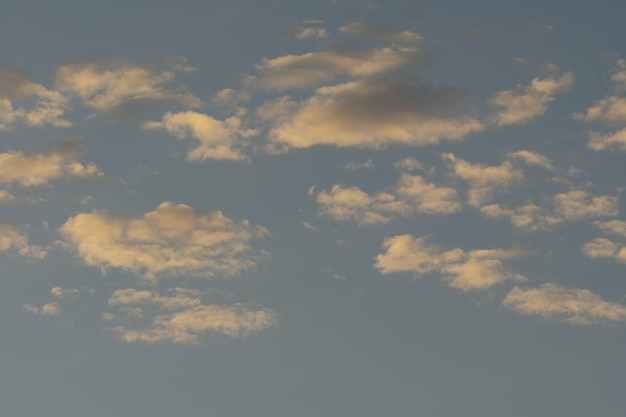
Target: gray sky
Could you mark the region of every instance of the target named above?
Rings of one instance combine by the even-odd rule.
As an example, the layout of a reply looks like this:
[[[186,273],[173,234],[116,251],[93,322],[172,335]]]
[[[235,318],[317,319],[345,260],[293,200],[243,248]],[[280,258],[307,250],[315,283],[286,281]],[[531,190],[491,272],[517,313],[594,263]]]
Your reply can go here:
[[[318,416],[549,417],[621,416],[625,407],[624,353],[626,234],[624,187],[626,140],[626,53],[623,49],[623,6],[617,2],[573,2],[565,9],[556,2],[364,1],[141,1],[63,2],[4,2],[0,16],[0,337],[0,413],[9,416]]]

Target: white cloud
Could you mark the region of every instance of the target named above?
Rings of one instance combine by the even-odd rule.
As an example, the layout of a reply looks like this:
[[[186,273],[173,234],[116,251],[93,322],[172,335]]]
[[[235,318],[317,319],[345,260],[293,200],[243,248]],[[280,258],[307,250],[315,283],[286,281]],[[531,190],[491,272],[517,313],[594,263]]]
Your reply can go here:
[[[383,224],[390,222],[392,213],[401,212],[405,209],[403,204],[397,201],[393,195],[386,193],[381,193],[371,196],[361,190],[357,187],[344,187],[340,185],[334,185],[329,192],[322,190],[316,197],[320,215],[328,216],[337,221],[346,221],[350,220],[355,221],[362,225]]]
[[[361,80],[317,89],[313,96],[297,103],[284,98],[279,101],[283,113],[276,112],[273,126],[268,133],[272,145],[287,148],[305,148],[318,145],[331,145],[339,147],[382,148],[392,144],[401,144],[417,146],[435,144],[443,140],[459,141],[469,134],[483,129],[482,124],[470,114],[470,110],[466,105],[466,92],[450,87],[418,87],[391,81],[384,82]]]
[[[407,157],[394,163],[394,167],[397,169],[407,171],[412,171],[423,170],[425,169],[422,163],[418,162],[415,158],[411,157]]]
[[[48,185],[49,181],[58,179],[62,177],[71,178],[88,178],[99,177],[103,175],[93,163],[83,165],[75,159],[82,149],[77,145],[72,143],[66,143],[46,152],[27,154],[13,151],[0,154],[0,184],[18,184],[26,187]]]
[[[173,113],[169,112],[163,116],[162,122],[149,122],[142,124],[145,129],[165,130],[180,139],[191,137],[198,142],[196,147],[188,151],[187,159],[191,161],[203,161],[208,159],[237,160],[248,160],[248,156],[243,153],[243,149],[247,144],[249,138],[258,134],[257,130],[244,128],[242,119],[237,115],[223,120],[218,120],[208,115],[192,111]]]
[[[386,238],[383,244],[384,253],[377,255],[375,259],[375,267],[384,275],[401,272],[410,272],[419,277],[427,273],[438,272],[449,286],[465,292],[475,290],[485,290],[509,280],[518,281],[525,281],[524,277],[509,271],[502,265],[502,260],[516,258],[524,255],[524,251],[496,249],[477,250],[466,252],[458,248],[446,251],[438,246],[427,243],[425,237],[416,237],[407,234]]]
[[[458,199],[456,189],[448,187],[439,187],[434,184],[426,182],[421,176],[403,173],[398,183],[396,190],[399,200],[403,202],[412,211],[424,214],[449,214],[461,210],[461,205]]]
[[[80,289],[74,288],[63,289],[59,286],[51,288],[51,294],[56,298],[68,301],[75,301],[80,294],[81,293]]]
[[[10,252],[15,251],[20,255],[25,257],[38,259],[40,260],[45,258],[48,253],[43,247],[36,245],[30,245],[28,242],[28,238],[25,227],[6,222],[0,222],[0,252]]]
[[[556,194],[552,200],[552,210],[540,207],[531,202],[512,209],[503,207],[498,204],[494,204],[481,207],[481,213],[488,217],[495,218],[509,217],[512,223],[516,228],[527,231],[545,230],[567,221],[579,221],[586,218],[617,216],[618,212],[618,196],[599,196],[595,197],[586,191],[580,190],[573,190],[568,192]]]
[[[450,163],[454,176],[460,178],[468,183],[468,203],[472,206],[478,207],[491,199],[496,190],[506,190],[524,179],[523,171],[514,167],[510,161],[505,161],[499,166],[486,166],[482,164],[472,164],[458,158],[451,153],[442,154],[442,158]]]
[[[505,306],[523,315],[533,315],[548,319],[562,321],[574,324],[600,324],[626,321],[626,306],[617,303],[604,301],[601,297],[585,289],[565,287],[550,283],[545,283],[538,288],[524,289],[516,287],[509,292],[503,302]]]
[[[138,217],[114,217],[102,211],[83,213],[70,217],[60,229],[61,234],[85,264],[99,268],[103,274],[109,267],[126,270],[150,280],[155,280],[157,276],[166,275],[172,276],[183,275],[210,277],[216,275],[236,275],[252,268],[263,255],[250,246],[250,240],[269,234],[265,228],[251,225],[248,221],[231,219],[218,212],[198,213],[190,206],[166,202],[159,205],[155,210]]]
[[[596,102],[592,107],[588,108],[585,114],[580,113],[576,113],[572,116],[576,119],[588,122],[595,121],[603,121],[622,125],[626,123],[626,97],[616,96],[610,96]]]
[[[53,302],[44,305],[40,307],[30,304],[25,304],[21,307],[27,312],[34,315],[54,316],[58,316],[60,314],[61,310],[57,302]]]
[[[417,48],[397,47],[387,47],[360,51],[332,50],[306,53],[302,55],[287,55],[271,59],[264,59],[254,67],[259,71],[259,76],[249,78],[248,83],[266,89],[276,90],[309,87],[329,82],[341,76],[348,76],[354,78],[370,77],[397,70],[406,67],[419,52]]]
[[[524,150],[518,150],[520,151],[511,152],[506,155],[512,159],[519,159],[527,164],[542,167],[549,170],[555,169],[550,159],[543,155],[535,152]]]
[[[484,206],[480,208],[481,213],[488,217],[497,218],[509,217],[511,222],[516,228],[529,232],[542,230],[546,230],[554,226],[563,222],[563,219],[554,215],[547,210],[532,203],[528,203],[513,209],[503,208],[498,204]]]
[[[589,258],[604,258],[602,257],[614,258],[626,263],[626,251],[622,252],[622,246],[606,238],[598,238],[586,243],[583,247],[583,251]]]
[[[369,169],[374,167],[374,164],[372,159],[371,158],[367,160],[362,162],[356,162],[352,161],[348,163],[344,166],[344,168],[351,171],[363,169]]]
[[[21,122],[29,126],[37,127],[47,125],[58,127],[69,127],[72,123],[62,118],[68,108],[67,103],[67,98],[59,92],[47,88],[30,80],[21,74],[13,72],[1,72],[0,77],[0,130],[10,130],[16,123]],[[15,108],[13,103],[33,101],[34,103],[25,104]]]
[[[553,200],[554,210],[557,215],[568,221],[579,220],[588,217],[605,217],[616,216],[618,213],[618,204],[619,198],[616,196],[603,196],[593,197],[588,192],[581,190],[574,190],[566,193],[561,193],[554,196]]]
[[[590,132],[590,139],[588,143],[587,142],[587,147],[593,150],[599,151],[600,150],[605,150],[614,147],[620,149],[618,150],[626,151],[626,128],[605,135],[595,132]]]
[[[199,344],[199,336],[208,332],[217,332],[233,337],[249,334],[274,326],[278,323],[277,314],[268,309],[251,310],[242,304],[227,306],[205,304],[201,298],[205,293],[194,289],[174,288],[170,289],[168,295],[161,295],[156,291],[128,288],[115,291],[108,302],[109,306],[119,308],[123,312],[139,310],[130,315],[125,314],[127,319],[140,318],[144,317],[144,310],[156,307],[156,312],[146,327],[138,329],[130,327],[127,323],[110,329],[119,334],[122,339],[128,342],[143,342],[147,343],[168,342],[183,344]],[[108,312],[107,321],[114,321],[118,316]]]
[[[574,81],[573,73],[567,72],[558,77],[550,76],[543,78],[534,78],[529,85],[518,85],[515,89],[502,91],[495,94],[489,99],[489,104],[498,110],[491,117],[491,122],[500,127],[507,125],[524,124],[544,114],[547,110],[549,103],[555,99],[555,95],[560,92],[569,90]]]
[[[626,221],[620,220],[605,221],[607,222],[597,221],[592,224],[600,229],[608,233],[619,235],[626,238]]]
[[[293,32],[293,37],[300,40],[311,39],[321,39],[329,37],[330,35],[329,31],[322,26],[324,23],[323,21],[315,20],[308,20],[299,23],[296,27]]]
[[[175,76],[175,71],[155,71],[139,66],[126,64],[120,61],[103,60],[98,62],[77,63],[62,65],[56,68],[55,75],[55,84],[57,89],[65,94],[78,96],[86,106],[98,110],[109,110],[129,101],[136,100],[165,100],[179,102],[189,107],[197,107],[203,103],[184,88],[171,89],[164,86],[173,80]]]

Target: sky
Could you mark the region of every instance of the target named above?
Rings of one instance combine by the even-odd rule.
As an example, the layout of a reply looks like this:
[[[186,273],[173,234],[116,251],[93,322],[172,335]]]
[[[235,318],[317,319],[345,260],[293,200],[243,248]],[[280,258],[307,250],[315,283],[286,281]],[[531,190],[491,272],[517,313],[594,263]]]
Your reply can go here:
[[[6,0],[0,16],[0,412],[8,416],[104,416],[330,417],[418,416],[431,417],[624,416],[626,378],[626,204],[626,58],[622,2],[563,2],[310,0],[159,1],[53,2]]]

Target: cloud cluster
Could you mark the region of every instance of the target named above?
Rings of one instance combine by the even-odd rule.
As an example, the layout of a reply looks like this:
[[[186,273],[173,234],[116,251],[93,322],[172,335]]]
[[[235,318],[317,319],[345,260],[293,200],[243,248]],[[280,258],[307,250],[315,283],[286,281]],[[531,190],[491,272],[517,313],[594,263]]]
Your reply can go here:
[[[45,87],[30,80],[22,74],[15,72],[1,72],[0,77],[0,130],[10,130],[18,123],[23,123],[29,126],[38,127],[46,125],[58,127],[68,127],[72,124],[63,117],[68,107],[67,98],[59,92]],[[23,104],[16,107],[16,103]]]
[[[604,301],[601,297],[586,289],[565,287],[550,283],[546,283],[537,288],[523,289],[516,287],[508,293],[503,302],[505,306],[523,315],[533,315],[548,319],[562,321],[572,324],[601,324],[626,321],[626,306],[617,303]]]
[[[499,127],[509,125],[515,125],[524,124],[535,118],[544,114],[547,110],[549,103],[555,99],[555,95],[560,92],[569,90],[574,81],[574,75],[570,72],[566,72],[557,77],[551,76],[533,79],[529,85],[519,85],[515,89],[502,91],[495,94],[490,98],[489,104],[497,110],[491,117],[491,122]]]
[[[500,166],[487,166],[480,164],[473,164],[458,158],[452,153],[442,154],[442,158],[450,164],[453,175],[463,180],[468,183],[468,193],[467,191],[468,203],[472,206],[479,207],[491,199],[496,190],[506,190],[517,183],[521,182],[524,178],[523,171],[513,166],[512,162],[508,161],[504,161]]]
[[[183,275],[207,277],[236,275],[252,268],[264,254],[250,247],[250,240],[269,234],[265,228],[251,225],[248,221],[231,219],[218,212],[199,213],[190,206],[163,202],[155,210],[138,217],[114,217],[104,212],[81,213],[69,218],[60,230],[68,245],[86,265],[99,268],[103,274],[110,268],[125,270],[152,281],[163,275]]]
[[[461,206],[454,188],[437,186],[427,181],[421,176],[403,173],[398,182],[391,192],[382,192],[371,196],[357,187],[346,187],[339,185],[334,185],[330,191],[323,190],[318,193],[316,199],[319,209],[319,214],[330,217],[337,221],[355,221],[361,225],[386,224],[396,215],[407,215],[412,213],[427,214],[449,214],[460,210]]]
[[[178,288],[171,288],[166,295],[161,295],[156,291],[128,288],[114,291],[108,302],[109,306],[119,308],[120,312],[104,316],[107,321],[118,321],[120,313],[128,321],[129,311],[131,318],[142,318],[145,309],[155,309],[154,317],[150,319],[148,325],[141,328],[131,327],[126,323],[109,328],[125,341],[152,343],[169,341],[178,344],[198,344],[200,335],[210,332],[220,333],[233,337],[249,334],[277,325],[278,321],[276,313],[268,309],[253,310],[242,304],[227,306],[205,303],[202,299],[203,293],[197,290]]]
[[[28,236],[26,231],[26,227],[7,222],[0,222],[0,252],[11,253],[13,252],[25,257],[43,260],[48,254],[46,249],[37,245],[30,245],[28,241]]]
[[[485,216],[493,218],[499,218],[508,217],[513,225],[520,230],[529,231],[545,230],[564,222],[579,221],[587,218],[610,217],[618,215],[618,206],[619,198],[615,196],[592,196],[589,192],[582,190],[572,190],[565,193],[559,193],[553,196],[551,210],[540,207],[533,203],[528,203],[512,209],[495,204],[484,206],[480,209]]]
[[[77,158],[81,152],[81,147],[74,143],[64,143],[46,152],[27,154],[13,151],[0,154],[0,184],[10,185],[15,184],[25,187],[48,185],[50,181],[62,178],[94,178],[104,176],[93,162],[85,165],[78,162]]]
[[[384,253],[377,255],[375,259],[375,267],[380,273],[385,275],[393,273],[406,272],[413,273],[416,277],[435,272],[439,273],[449,286],[465,292],[475,290],[486,290],[494,286],[510,280],[515,281],[525,281],[525,277],[505,269],[502,260],[518,258],[525,255],[525,251],[513,249],[490,249],[474,250],[467,252],[461,249],[444,250],[438,246],[427,243],[426,238],[406,234],[386,238],[383,244]]]
[[[233,116],[224,120],[218,120],[208,115],[192,111],[173,113],[169,112],[165,114],[160,122],[147,122],[143,124],[143,129],[164,130],[180,139],[191,137],[197,141],[197,146],[188,151],[187,156],[188,161],[201,161],[209,159],[228,160],[249,160],[242,150],[247,144],[248,139],[258,134],[257,130],[244,128],[242,119],[238,116]]]
[[[90,62],[72,63],[59,66],[55,70],[55,85],[58,90],[66,95],[79,97],[85,106],[100,111],[112,109],[126,102],[136,100],[163,100],[179,102],[189,107],[198,107],[203,103],[184,88],[169,88],[165,86],[175,78],[175,71],[155,71],[136,65],[131,65],[121,61],[109,60],[99,60]]]

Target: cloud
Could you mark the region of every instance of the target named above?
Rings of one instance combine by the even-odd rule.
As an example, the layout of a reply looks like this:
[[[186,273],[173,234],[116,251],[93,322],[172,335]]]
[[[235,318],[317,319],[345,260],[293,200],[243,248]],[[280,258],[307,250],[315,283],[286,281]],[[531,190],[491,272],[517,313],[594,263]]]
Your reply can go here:
[[[203,103],[184,88],[171,89],[164,86],[173,80],[175,76],[175,70],[161,71],[154,71],[143,67],[114,60],[101,60],[93,62],[75,63],[61,65],[55,69],[55,85],[58,90],[68,95],[78,96],[85,106],[101,111],[112,109],[128,101],[139,100],[175,101],[190,107],[198,107]]]
[[[242,119],[237,115],[223,120],[218,120],[208,115],[192,111],[173,113],[169,112],[164,115],[161,122],[147,122],[142,125],[144,129],[164,130],[180,139],[191,137],[198,142],[197,146],[188,151],[187,156],[188,161],[203,161],[209,159],[242,161],[250,159],[242,152],[249,138],[258,134],[257,130],[244,128]]]
[[[556,194],[553,199],[554,211],[565,220],[569,221],[578,220],[589,217],[609,217],[618,215],[618,207],[619,197],[615,196],[603,196],[593,197],[588,192],[581,190],[575,190],[565,193]]]
[[[61,311],[60,307],[57,302],[53,302],[44,305],[40,307],[30,304],[25,304],[21,307],[27,312],[34,315],[54,316],[58,316]]]
[[[0,130],[11,130],[15,124],[20,122],[30,126],[38,127],[46,125],[58,127],[68,127],[73,124],[62,118],[67,109],[67,98],[58,91],[48,89],[42,85],[32,81],[22,74],[9,71],[0,73]],[[14,102],[27,102],[25,106],[14,107]]]
[[[75,301],[80,294],[81,290],[76,288],[72,288],[64,289],[59,286],[56,286],[51,289],[51,293],[54,297],[62,300],[71,301]]]
[[[605,221],[607,222],[597,221],[592,224],[600,229],[608,233],[619,235],[626,238],[626,221],[620,220]]]
[[[339,34],[350,36],[375,36],[387,42],[399,44],[416,45],[420,44],[423,40],[423,36],[410,31],[401,31],[384,24],[375,24],[362,21],[360,22],[353,22],[340,27],[338,30]]]
[[[83,213],[70,217],[59,230],[71,248],[86,265],[99,268],[103,275],[109,267],[129,271],[146,279],[153,280],[162,275],[173,276],[183,275],[204,277],[237,275],[254,267],[257,261],[265,256],[250,246],[250,240],[269,234],[265,228],[251,225],[248,221],[231,219],[218,212],[199,213],[190,206],[163,202],[155,210],[138,217],[114,217],[102,211]]]
[[[456,157],[453,153],[444,153],[441,157],[450,164],[454,176],[460,178],[468,183],[468,202],[471,206],[478,207],[491,199],[496,190],[506,190],[515,184],[521,182],[524,178],[523,171],[514,167],[510,161],[505,161],[499,166],[486,166],[482,164],[472,164]]]
[[[603,121],[622,125],[626,123],[626,97],[614,96],[610,96],[596,102],[593,106],[587,109],[586,113],[576,113],[572,116],[576,119],[588,122],[595,121]]]
[[[0,222],[0,252],[6,252],[10,253],[14,251],[21,256],[42,260],[46,257],[48,253],[43,247],[36,245],[30,245],[28,242],[28,238],[25,227],[6,222]]]
[[[529,85],[518,85],[515,89],[502,91],[495,94],[489,99],[489,104],[497,110],[490,118],[492,123],[499,127],[509,125],[524,124],[544,114],[547,110],[549,103],[555,99],[555,95],[560,92],[569,90],[574,81],[574,75],[570,72],[566,72],[557,78],[553,76],[548,76],[544,78],[534,78]]]
[[[84,165],[76,160],[81,151],[81,147],[73,143],[64,143],[48,151],[39,153],[29,154],[13,151],[0,154],[0,184],[16,184],[26,187],[48,185],[50,181],[62,178],[93,178],[103,176],[102,172],[92,163]]]
[[[587,325],[626,321],[626,306],[616,303],[604,301],[601,297],[588,290],[579,288],[565,287],[550,283],[546,283],[537,288],[523,289],[516,287],[509,292],[503,302],[505,306],[523,315],[533,315],[552,320],[562,321],[572,324],[582,324]]]
[[[623,251],[622,246],[606,238],[598,238],[586,243],[583,247],[583,252],[589,257],[594,259],[606,257],[615,259],[622,262],[626,263],[626,251]]]
[[[331,145],[339,147],[354,147],[380,149],[392,144],[420,146],[438,143],[443,140],[459,141],[469,134],[483,129],[482,124],[468,113],[466,92],[452,87],[439,87],[413,86],[398,81],[388,80],[384,82],[360,80],[332,86],[319,88],[312,97],[296,102],[283,100],[279,102],[285,113],[275,113],[274,126],[269,132],[269,139],[273,145],[288,148],[305,148],[318,145]]]
[[[408,157],[398,161],[393,164],[396,169],[407,171],[425,170],[425,169],[422,163],[418,162],[414,157]]]
[[[596,151],[605,150],[611,148],[618,148],[619,150],[626,151],[626,128],[613,132],[609,134],[602,134],[595,132],[590,132],[590,139],[588,143],[587,142],[587,147],[591,149]],[[626,106],[626,100],[625,103]]]
[[[517,258],[526,254],[520,250],[493,249],[475,250],[467,252],[460,249],[445,250],[435,245],[427,243],[425,238],[406,234],[387,238],[383,244],[384,253],[377,255],[375,259],[375,266],[382,275],[403,272],[411,272],[417,277],[430,273],[438,272],[449,286],[465,292],[476,290],[485,290],[509,280],[518,281],[525,281],[524,277],[509,271],[502,264],[502,260]]]
[[[567,221],[579,221],[586,218],[616,216],[618,212],[618,196],[599,196],[595,197],[586,191],[580,190],[573,190],[568,192],[556,194],[552,200],[552,210],[545,209],[531,202],[512,209],[495,204],[481,207],[481,213],[488,217],[495,218],[509,217],[512,223],[516,228],[527,231],[545,230]]]
[[[542,230],[546,230],[554,226],[563,222],[562,218],[556,216],[545,209],[533,203],[528,203],[512,209],[502,207],[498,204],[487,205],[480,208],[481,213],[487,217],[498,218],[509,217],[511,222],[516,228],[529,232]]]
[[[361,190],[357,187],[344,187],[340,185],[334,185],[329,192],[322,190],[316,197],[320,215],[330,217],[337,221],[356,221],[361,225],[384,224],[390,222],[392,213],[404,211],[405,207],[401,202],[396,201],[393,195],[386,193],[381,193],[371,196]]]
[[[270,90],[283,90],[293,88],[311,87],[332,81],[339,77],[345,76],[355,78],[372,77],[406,68],[420,51],[416,48],[398,47],[385,47],[361,51],[333,50],[311,52],[301,55],[287,55],[270,59],[265,58],[255,66],[260,75],[247,79],[248,84]]]
[[[448,187],[439,187],[434,184],[426,182],[421,176],[403,173],[397,185],[396,191],[399,200],[405,203],[412,211],[423,214],[449,214],[461,210],[461,205],[458,199],[456,189]]]
[[[352,161],[348,163],[344,166],[344,168],[351,171],[363,169],[369,169],[374,167],[374,164],[372,159],[371,158],[367,160],[360,163]]]
[[[527,164],[541,167],[549,170],[553,170],[554,168],[550,159],[543,155],[535,152],[524,150],[518,150],[520,151],[510,152],[506,155],[512,159],[517,159],[522,161]]]
[[[407,215],[411,213],[430,214],[449,214],[460,210],[461,206],[457,198],[456,190],[448,187],[439,187],[434,184],[426,182],[421,176],[403,173],[392,193],[382,192],[371,196],[357,187],[346,187],[339,185],[334,185],[330,191],[322,190],[316,197],[320,215],[330,217],[337,221],[355,221],[362,225],[385,224],[392,220],[394,215]]]
[[[330,36],[330,32],[321,26],[325,23],[323,21],[315,20],[308,20],[299,23],[293,31],[292,36],[296,39],[300,40],[311,39],[321,39],[326,38]]]
[[[169,290],[170,295],[160,295],[157,291],[126,288],[114,292],[108,302],[109,306],[124,309],[139,309],[141,314],[135,314],[133,318],[142,318],[144,309],[156,308],[155,314],[146,327],[138,329],[130,327],[126,323],[109,329],[120,335],[121,339],[127,342],[143,342],[147,343],[170,342],[178,344],[198,344],[200,335],[210,332],[220,333],[233,337],[247,335],[279,324],[276,313],[268,309],[251,310],[243,304],[228,306],[205,304],[201,298],[203,293],[197,290],[174,288]],[[108,321],[114,321],[118,316],[110,313],[107,315]]]

